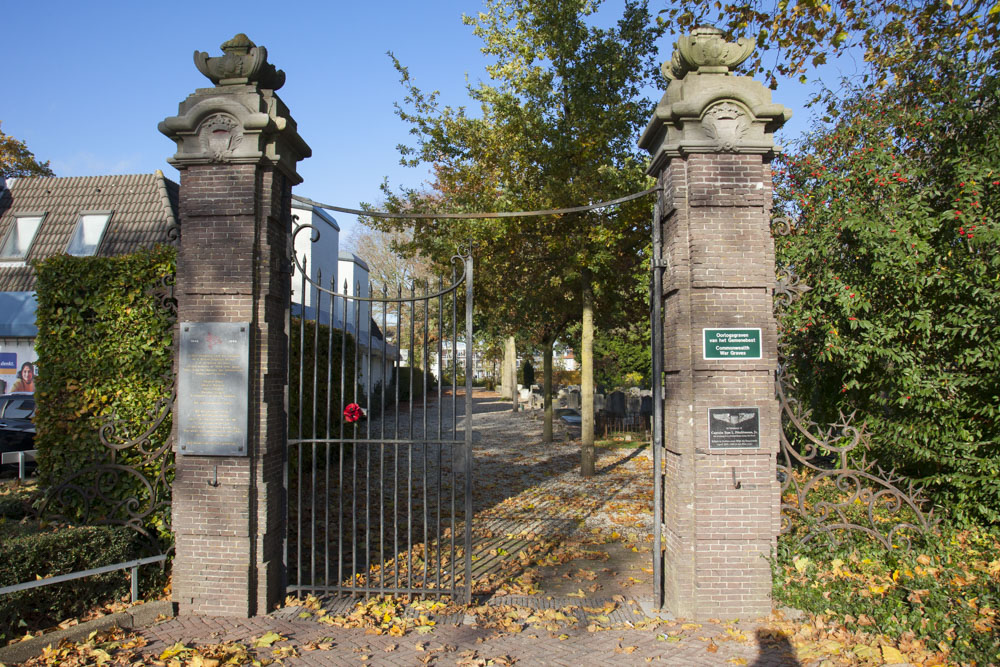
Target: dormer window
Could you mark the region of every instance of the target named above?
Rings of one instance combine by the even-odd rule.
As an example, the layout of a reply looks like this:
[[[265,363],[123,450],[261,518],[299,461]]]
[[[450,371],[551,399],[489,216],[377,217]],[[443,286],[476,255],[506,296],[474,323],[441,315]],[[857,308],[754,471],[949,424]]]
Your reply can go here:
[[[113,212],[104,211],[102,212],[85,212],[81,213],[72,237],[66,251],[69,255],[78,256],[92,256],[96,254]]]
[[[45,212],[39,213],[18,214],[14,216],[13,223],[0,249],[0,260],[20,260],[25,259],[35,236],[45,216]]]

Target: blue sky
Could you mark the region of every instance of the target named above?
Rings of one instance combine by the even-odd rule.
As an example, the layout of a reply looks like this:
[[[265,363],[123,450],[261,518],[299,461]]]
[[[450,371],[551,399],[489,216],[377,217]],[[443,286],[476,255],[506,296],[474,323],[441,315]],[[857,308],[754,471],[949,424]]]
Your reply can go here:
[[[391,50],[408,68],[419,88],[440,90],[445,104],[464,104],[466,76],[473,82],[486,77],[479,41],[460,18],[483,9],[476,0],[435,0],[431,2],[243,2],[237,3],[64,1],[9,2],[2,12],[5,62],[0,110],[3,131],[24,141],[40,160],[48,160],[58,176],[151,172],[159,168],[176,181],[179,175],[164,160],[174,152],[174,144],[155,129],[159,120],[177,113],[177,104],[196,88],[210,85],[192,63],[195,49],[219,55],[219,45],[240,31],[268,49],[269,61],[285,71],[288,79],[280,92],[314,154],[298,167],[305,180],[295,193],[332,204],[355,207],[362,201],[378,202],[380,182],[417,186],[427,178],[427,169],[400,167],[396,145],[408,140],[407,128],[394,114],[393,103],[402,99],[402,89],[386,52]],[[790,139],[808,127],[808,111],[803,106],[810,89],[796,82],[786,82],[776,91],[774,99],[793,109],[794,117],[783,136]],[[620,0],[606,0],[603,16],[618,11]],[[662,39],[661,59],[669,58],[673,39]],[[346,233],[354,222],[347,216],[337,215]],[[650,90],[650,112],[662,92]]]

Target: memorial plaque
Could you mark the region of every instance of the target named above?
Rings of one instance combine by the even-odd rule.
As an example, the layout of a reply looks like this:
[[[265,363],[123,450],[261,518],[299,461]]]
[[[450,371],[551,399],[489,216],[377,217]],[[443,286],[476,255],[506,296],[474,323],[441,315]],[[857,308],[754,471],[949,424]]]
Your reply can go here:
[[[181,337],[178,385],[178,452],[182,454],[212,456],[244,456],[248,455],[247,442],[249,382],[249,323],[207,322],[181,322]]]
[[[728,408],[712,408],[708,409],[709,431],[709,449],[724,449],[747,448],[760,449],[760,431],[759,408],[755,407],[730,407]]]
[[[761,359],[761,328],[703,328],[703,335],[704,342],[703,351],[703,359],[707,360],[726,359]]]

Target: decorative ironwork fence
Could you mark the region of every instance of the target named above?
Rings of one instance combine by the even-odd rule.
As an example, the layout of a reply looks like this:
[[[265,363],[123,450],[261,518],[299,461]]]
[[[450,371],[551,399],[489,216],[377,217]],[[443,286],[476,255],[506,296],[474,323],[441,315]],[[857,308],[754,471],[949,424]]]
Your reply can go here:
[[[931,531],[937,523],[932,511],[925,512],[926,498],[914,483],[867,459],[869,436],[864,424],[855,425],[854,414],[842,415],[837,423],[821,425],[811,419],[810,410],[801,408],[795,397],[795,379],[789,371],[788,361],[779,328],[778,354],[779,366],[776,375],[776,395],[780,402],[782,418],[781,443],[777,466],[781,489],[781,534],[796,531],[801,545],[821,537],[837,543],[849,532],[861,532],[887,548],[909,548],[911,535]],[[774,305],[777,316],[810,290],[790,268],[779,272],[774,298]],[[794,222],[783,216],[772,219],[772,234],[785,237],[793,232]]]
[[[372,284],[324,285],[321,273],[311,278],[307,258],[293,257],[299,274],[298,301],[290,310],[290,436],[286,456],[287,534],[285,553],[289,593],[350,595],[393,594],[448,596],[468,601],[471,597],[472,438],[472,258],[470,254],[452,258],[461,265],[461,275],[454,271],[450,285],[418,295],[413,287],[408,294],[372,296]],[[462,370],[457,365],[462,317],[467,350]],[[320,237],[313,225],[300,225],[295,234],[310,230],[314,244]],[[433,361],[450,383],[428,375]],[[464,399],[455,379],[464,374]],[[401,349],[408,352],[404,366]]]

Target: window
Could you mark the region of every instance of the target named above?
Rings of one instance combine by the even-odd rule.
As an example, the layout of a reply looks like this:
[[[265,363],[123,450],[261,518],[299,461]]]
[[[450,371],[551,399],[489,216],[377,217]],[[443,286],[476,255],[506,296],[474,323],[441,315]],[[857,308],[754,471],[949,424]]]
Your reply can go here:
[[[9,233],[0,249],[0,259],[24,259],[27,255],[28,251],[45,215],[44,213],[34,214],[16,215]]]
[[[29,419],[33,416],[35,407],[34,399],[30,397],[11,397],[3,403],[0,403],[0,416],[6,419]]]
[[[68,254],[76,256],[90,256],[95,255],[99,247],[108,223],[112,215],[112,212],[85,212],[80,215],[74,232],[67,249]]]

